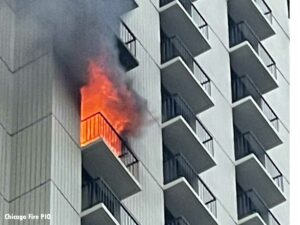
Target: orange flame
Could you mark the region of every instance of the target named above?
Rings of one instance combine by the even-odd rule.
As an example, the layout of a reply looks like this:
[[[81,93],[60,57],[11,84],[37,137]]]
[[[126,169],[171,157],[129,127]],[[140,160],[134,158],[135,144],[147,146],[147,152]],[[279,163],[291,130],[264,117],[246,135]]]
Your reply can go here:
[[[87,85],[81,88],[81,145],[84,146],[102,137],[116,151],[115,153],[120,154],[121,148],[120,140],[112,130],[111,125],[118,134],[134,134],[142,122],[142,116],[138,101],[134,92],[130,90],[127,84],[116,75],[119,75],[102,66],[94,60],[90,60],[88,68],[88,81]],[[96,114],[100,112],[97,116]]]

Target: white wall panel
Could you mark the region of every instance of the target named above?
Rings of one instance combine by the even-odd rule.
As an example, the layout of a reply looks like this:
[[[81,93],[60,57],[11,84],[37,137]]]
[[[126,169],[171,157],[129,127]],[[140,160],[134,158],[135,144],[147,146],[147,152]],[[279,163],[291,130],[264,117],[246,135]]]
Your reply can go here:
[[[13,85],[12,78],[12,74],[8,71],[6,67],[2,61],[0,61],[0,125],[2,126],[9,132],[11,131],[12,119],[11,111],[12,109],[12,94],[13,90],[12,85]]]
[[[212,37],[217,35],[220,40],[221,40],[226,47],[228,47],[229,43],[228,31],[227,6],[227,0],[199,0],[194,2],[195,5],[200,13],[207,22],[210,28],[209,35],[209,42]]]
[[[51,134],[51,118],[47,118],[26,129],[12,137],[11,160],[10,187],[10,200],[17,197],[46,181],[50,178]]]
[[[223,217],[229,217],[230,217],[237,221],[236,189],[235,168],[234,160],[233,162],[224,152],[224,148],[222,150],[218,144],[214,143],[215,151],[215,159],[217,164],[218,165],[204,172],[200,175],[203,179],[203,181],[207,184],[209,188],[216,197],[222,206],[227,209],[222,212],[223,216],[219,216],[218,212],[218,221],[222,224],[228,224],[223,222]],[[228,214],[226,216],[224,214]]]
[[[289,184],[285,183],[285,194],[288,200],[281,204],[271,209],[272,213],[275,215],[278,220],[280,224],[281,225],[289,225],[290,223],[290,216],[289,218],[290,212],[290,194],[289,190],[290,190]]]
[[[38,187],[30,192],[23,195],[19,198],[9,203],[9,212],[10,214],[19,215],[24,215],[28,216],[30,214],[36,215],[45,214],[49,214],[50,212],[50,183],[47,183],[43,185],[39,187]],[[10,220],[8,224],[11,225],[49,225],[51,221],[47,220],[31,220],[27,219],[22,221],[16,220]]]
[[[4,61],[11,68],[13,68],[13,56],[15,28],[15,15],[13,12],[3,0],[0,6],[0,59]]]
[[[160,64],[160,23],[158,10],[152,2],[148,0],[136,0],[139,6],[139,7],[129,12],[123,16],[124,20],[134,34],[147,52],[157,64]]]
[[[275,23],[279,23],[283,30],[289,35],[289,23],[287,5],[287,0],[266,0],[266,2],[271,9],[273,15],[277,21],[273,21],[273,25]]]
[[[13,133],[28,126],[50,114],[51,112],[51,104],[52,82],[51,82],[53,74],[55,71],[55,65],[53,59],[51,55],[46,55],[48,56],[43,57],[31,64],[23,68],[17,72],[13,75],[13,79],[14,85],[13,84],[14,96],[14,108],[13,112],[14,120],[14,126]]]
[[[290,40],[282,30],[280,26],[276,23],[273,24],[274,31],[275,29],[276,34],[263,41],[262,42],[264,46],[267,50],[276,63],[276,65],[281,72],[282,74],[278,73],[278,76],[282,76],[288,81],[285,81],[289,83],[289,79],[290,79],[289,75],[290,71],[289,64],[290,60],[289,53],[289,44]]]
[[[290,103],[289,99],[290,95],[289,88],[290,90],[290,86],[282,76],[278,76],[277,83],[278,81],[279,88],[276,89],[264,95],[264,97],[276,114],[281,122],[282,122],[288,131],[290,128]]]
[[[269,150],[268,149],[268,154],[269,154],[276,165],[287,179],[289,180],[290,173],[290,169],[289,165],[290,161],[290,150],[289,152],[290,147],[289,132],[281,125],[283,124],[279,124],[279,135],[283,142],[282,144],[276,147]]]
[[[126,74],[131,81],[133,89],[143,98],[142,100],[146,105],[146,110],[150,112],[153,118],[159,123],[161,119],[161,83],[160,70],[157,64],[155,64],[150,56],[147,51],[138,44],[137,47],[137,57],[139,61],[139,66],[136,68],[130,71]]]
[[[218,220],[220,225],[237,225],[237,218],[233,217],[228,213],[226,204],[224,205],[218,201],[217,206]]]
[[[0,196],[0,224],[3,225],[8,225],[8,221],[4,219],[5,217],[5,213],[6,215],[9,211],[9,206],[7,202],[3,199],[1,195]]]
[[[163,166],[162,162],[163,158],[162,149],[162,133],[160,125],[155,121],[148,115],[147,116],[148,120],[146,124],[141,129],[138,136],[134,137],[130,139],[130,143],[132,148],[142,162],[148,169],[150,172],[161,185],[163,184]]]
[[[145,225],[164,225],[164,210],[163,193],[161,187],[154,181],[153,177],[149,175],[148,171],[142,166],[140,166],[140,183],[143,189],[141,192],[123,201],[125,204],[137,219],[140,224]]]
[[[2,196],[7,199],[9,198],[9,191],[10,185],[9,181],[10,177],[8,175],[10,174],[11,156],[11,139],[10,137],[4,129],[0,126],[0,196]]]
[[[56,188],[56,186],[51,183],[51,191],[50,210],[52,218],[50,222],[51,225],[80,225],[80,216],[70,205],[62,195],[60,191]]]
[[[19,10],[16,15],[15,26],[15,33],[14,56],[14,70],[20,69],[20,68],[29,63],[34,61],[43,55],[50,50],[52,42],[52,37],[50,34],[49,25],[42,24],[41,21],[31,15],[32,16],[28,16],[29,11],[28,13],[27,9]]]
[[[233,131],[233,123],[232,110],[232,106],[216,88],[215,86],[212,86],[212,94],[215,105],[211,108],[199,114],[198,113],[198,117],[209,131],[214,138],[222,147],[222,148],[231,159],[233,161],[235,160],[234,155]]]
[[[56,118],[62,125],[71,136],[75,142],[79,144],[80,119],[80,94],[79,89],[75,89],[72,85],[72,81],[65,76],[58,68],[53,74],[52,103],[52,113]]]
[[[222,95],[230,104],[231,100],[231,83],[230,64],[230,60],[228,51],[222,44],[218,38],[212,33],[211,33],[210,37],[209,42],[212,47],[213,48],[195,58],[199,64],[203,69],[211,80],[213,85],[214,85]],[[212,96],[213,102],[216,97],[212,92]]]
[[[73,207],[79,212],[81,211],[81,151],[77,145],[73,141],[63,128],[57,121],[54,117],[52,120],[52,131],[51,154],[51,177],[53,181],[57,186],[57,187],[68,200]]]

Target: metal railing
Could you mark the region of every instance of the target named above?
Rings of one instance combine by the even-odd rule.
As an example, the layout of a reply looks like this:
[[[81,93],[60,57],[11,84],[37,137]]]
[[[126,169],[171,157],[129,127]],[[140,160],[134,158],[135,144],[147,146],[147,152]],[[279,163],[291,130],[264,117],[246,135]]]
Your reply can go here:
[[[279,128],[279,119],[278,117],[270,106],[264,98],[252,80],[247,76],[243,76],[239,77],[235,74],[232,79],[232,94],[233,102],[237,101],[243,98],[248,96],[252,96],[253,100],[255,101],[262,111],[263,113],[278,132]]]
[[[160,0],[160,5],[161,7],[170,3],[174,1],[176,1],[180,2],[180,3],[186,11],[191,17],[193,21],[194,21],[196,25],[200,30],[202,34],[207,40],[209,37],[209,31],[208,24],[204,18],[202,16],[195,6],[191,1],[192,0]]]
[[[205,72],[197,62],[187,48],[179,38],[174,36],[175,37],[166,38],[168,37],[162,38],[161,45],[161,51],[162,63],[164,63],[176,57],[180,57],[189,68],[196,78],[200,83],[204,90],[210,95],[211,95],[211,81],[210,79]]]
[[[166,225],[189,225],[189,224],[185,218],[183,217],[179,217],[171,221],[166,222]]]
[[[269,22],[272,24],[273,17],[272,15],[272,11],[270,7],[269,7],[265,1],[266,0],[252,0],[255,2],[259,9]]]
[[[260,196],[254,191],[256,190],[249,190],[251,191],[243,192],[239,193],[237,197],[238,207],[238,213],[239,219],[241,219],[254,213],[258,213],[267,225],[280,225],[279,221],[276,218],[268,208]]]
[[[182,154],[177,154],[171,158],[165,160],[163,164],[164,170],[164,183],[166,184],[177,179],[181,177],[184,177],[198,195],[201,200],[215,217],[217,217],[217,215],[216,198],[206,185],[198,175],[193,168],[189,163],[184,157]]]
[[[137,40],[135,36],[124,22],[121,22],[120,27],[120,38],[125,45],[132,54],[135,58],[136,56],[136,50]]]
[[[241,22],[236,24],[230,19],[229,22],[229,35],[230,47],[234,46],[243,42],[246,41],[251,45],[270,72],[274,77],[276,80],[277,78],[277,69],[276,64],[274,60],[266,49],[262,44],[257,36],[250,26],[244,21]]]
[[[139,160],[133,151],[129,147],[123,139],[104,116],[99,112],[92,115],[81,121],[81,146],[86,146],[102,138],[107,145],[114,154],[121,159],[121,160],[131,173],[139,180],[138,168],[138,164]]]
[[[175,94],[167,97],[163,100],[162,105],[162,118],[163,122],[164,122],[178,116],[182,116],[196,134],[202,143],[212,156],[214,156],[214,153],[213,138],[209,132],[193,112],[188,105],[179,95]]]
[[[236,160],[240,159],[248,155],[253,153],[265,168],[274,181],[280,190],[281,189],[284,193],[283,175],[279,169],[267,153],[266,151],[254,134],[250,132],[249,132],[242,134],[236,127],[235,129],[235,154]]]
[[[82,190],[82,210],[88,209],[100,203],[103,203],[111,213],[118,222],[122,225],[139,225],[139,224],[129,211],[116,196],[106,183],[105,183],[103,179],[98,178],[87,183],[83,185]]]

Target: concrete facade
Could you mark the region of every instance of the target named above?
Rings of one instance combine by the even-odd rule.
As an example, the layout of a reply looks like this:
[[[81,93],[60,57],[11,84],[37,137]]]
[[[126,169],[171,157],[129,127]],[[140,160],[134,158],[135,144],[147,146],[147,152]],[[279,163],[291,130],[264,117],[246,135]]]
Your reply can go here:
[[[0,224],[75,225],[83,224],[81,219],[82,209],[82,154],[80,144],[80,94],[78,89],[63,75],[63,71],[55,59],[51,39],[45,29],[37,22],[25,16],[27,3],[16,1],[0,0]],[[161,71],[162,67],[161,40],[161,19],[162,7],[159,0],[135,0],[138,6],[122,16],[122,20],[136,37],[136,55],[139,65],[126,73],[135,92],[145,100],[147,106],[146,115],[146,122],[138,136],[129,138],[128,143],[139,159],[139,183],[142,191],[121,200],[140,225],[167,225],[164,194],[166,186],[164,179],[164,143],[162,105],[162,90]],[[216,208],[217,214],[212,216],[212,220],[221,225],[229,225],[244,224],[238,214],[236,167],[233,112],[229,30],[229,6],[231,0],[196,0],[193,4],[208,24],[208,41],[210,49],[193,57],[210,79],[212,106],[196,115],[212,136],[214,153],[212,158],[216,165],[198,175],[216,198]],[[279,126],[278,135],[283,143],[268,150],[267,153],[283,175],[285,201],[269,209],[277,219],[281,225],[289,225],[289,56],[289,24],[286,1],[274,0],[264,0],[272,11],[272,26],[276,34],[260,41],[276,63],[278,87],[262,95],[279,118]],[[25,221],[7,220],[3,217],[8,213],[16,215],[47,213],[51,214],[51,220],[35,220]],[[205,223],[199,218],[198,224],[210,225],[215,223]],[[120,225],[135,225],[121,220]],[[46,44],[35,46],[42,39]],[[34,5],[34,1],[26,1],[30,5]],[[176,4],[181,4],[179,0],[175,0]]]

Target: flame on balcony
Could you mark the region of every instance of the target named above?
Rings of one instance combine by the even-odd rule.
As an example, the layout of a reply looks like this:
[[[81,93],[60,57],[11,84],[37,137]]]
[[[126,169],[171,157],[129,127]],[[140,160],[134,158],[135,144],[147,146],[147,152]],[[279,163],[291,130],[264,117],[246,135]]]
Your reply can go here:
[[[117,71],[111,70],[102,64],[100,60],[90,60],[88,67],[88,83],[81,88],[81,146],[85,146],[101,138],[106,142],[117,155],[122,154],[122,143],[118,135],[134,135],[142,123],[142,114],[140,105],[137,97],[133,91],[128,86],[124,80],[120,76]]]

